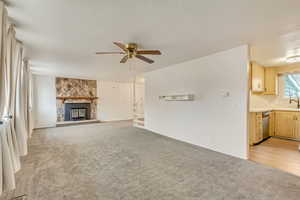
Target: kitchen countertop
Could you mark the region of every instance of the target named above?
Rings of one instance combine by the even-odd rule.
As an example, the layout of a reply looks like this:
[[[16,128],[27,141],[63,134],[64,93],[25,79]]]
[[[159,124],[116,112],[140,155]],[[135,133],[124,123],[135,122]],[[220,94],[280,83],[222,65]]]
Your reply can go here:
[[[250,109],[249,113],[250,112],[260,112],[275,111],[293,111],[300,112],[300,109],[294,108],[253,108],[255,109]]]
[[[255,109],[250,109],[249,112],[264,112],[270,111],[274,110],[271,108],[253,108]]]

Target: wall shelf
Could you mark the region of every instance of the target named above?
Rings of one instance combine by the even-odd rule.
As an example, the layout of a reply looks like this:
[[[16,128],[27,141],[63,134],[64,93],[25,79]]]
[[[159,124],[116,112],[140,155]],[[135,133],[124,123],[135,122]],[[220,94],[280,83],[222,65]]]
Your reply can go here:
[[[63,104],[66,100],[70,99],[75,100],[90,100],[91,102],[99,98],[97,97],[92,97],[76,96],[59,96],[61,97],[56,97],[56,99],[62,100]]]
[[[163,96],[159,96],[160,101],[161,100],[170,101],[194,101],[194,95],[192,94],[188,94],[184,95],[173,95]]]

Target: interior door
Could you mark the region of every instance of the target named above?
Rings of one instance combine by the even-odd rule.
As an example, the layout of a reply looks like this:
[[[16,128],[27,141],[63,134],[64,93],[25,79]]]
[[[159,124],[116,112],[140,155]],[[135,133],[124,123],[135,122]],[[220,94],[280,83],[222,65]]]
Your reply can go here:
[[[296,126],[295,121],[296,117],[294,113],[290,112],[276,112],[276,116],[275,131],[275,136],[285,137],[292,138],[294,137],[294,134]]]

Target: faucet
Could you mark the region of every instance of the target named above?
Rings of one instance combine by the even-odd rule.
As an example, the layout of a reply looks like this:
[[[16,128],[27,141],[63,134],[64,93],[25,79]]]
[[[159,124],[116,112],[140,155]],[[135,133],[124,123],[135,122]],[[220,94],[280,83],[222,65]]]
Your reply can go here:
[[[290,105],[292,102],[296,102],[297,104],[297,108],[300,109],[300,102],[299,97],[297,94],[297,99],[293,99],[290,95],[289,101]]]

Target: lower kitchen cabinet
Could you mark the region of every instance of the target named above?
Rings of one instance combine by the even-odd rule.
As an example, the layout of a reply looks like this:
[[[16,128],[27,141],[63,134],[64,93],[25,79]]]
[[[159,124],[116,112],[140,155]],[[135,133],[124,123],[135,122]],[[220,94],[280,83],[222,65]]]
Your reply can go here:
[[[269,136],[275,136],[283,138],[294,139],[300,140],[300,112],[292,111],[275,111],[277,110],[270,112],[269,125]],[[260,142],[264,139],[263,128],[263,113],[261,112],[254,112],[250,113],[250,127],[249,142],[251,146]]]
[[[275,134],[275,112],[271,111],[273,112],[270,112],[269,125],[269,136],[274,136]]]
[[[258,143],[263,140],[263,133],[262,116],[262,112],[257,112],[255,113],[250,113],[250,130],[249,139],[250,145],[252,145]],[[300,126],[299,127],[300,129]]]
[[[275,131],[274,135],[280,137],[282,137],[294,139],[300,139],[300,116],[299,112],[280,111],[276,111],[275,114]]]
[[[300,114],[297,113],[296,116],[295,125],[295,129],[294,136],[296,139],[300,139]]]

